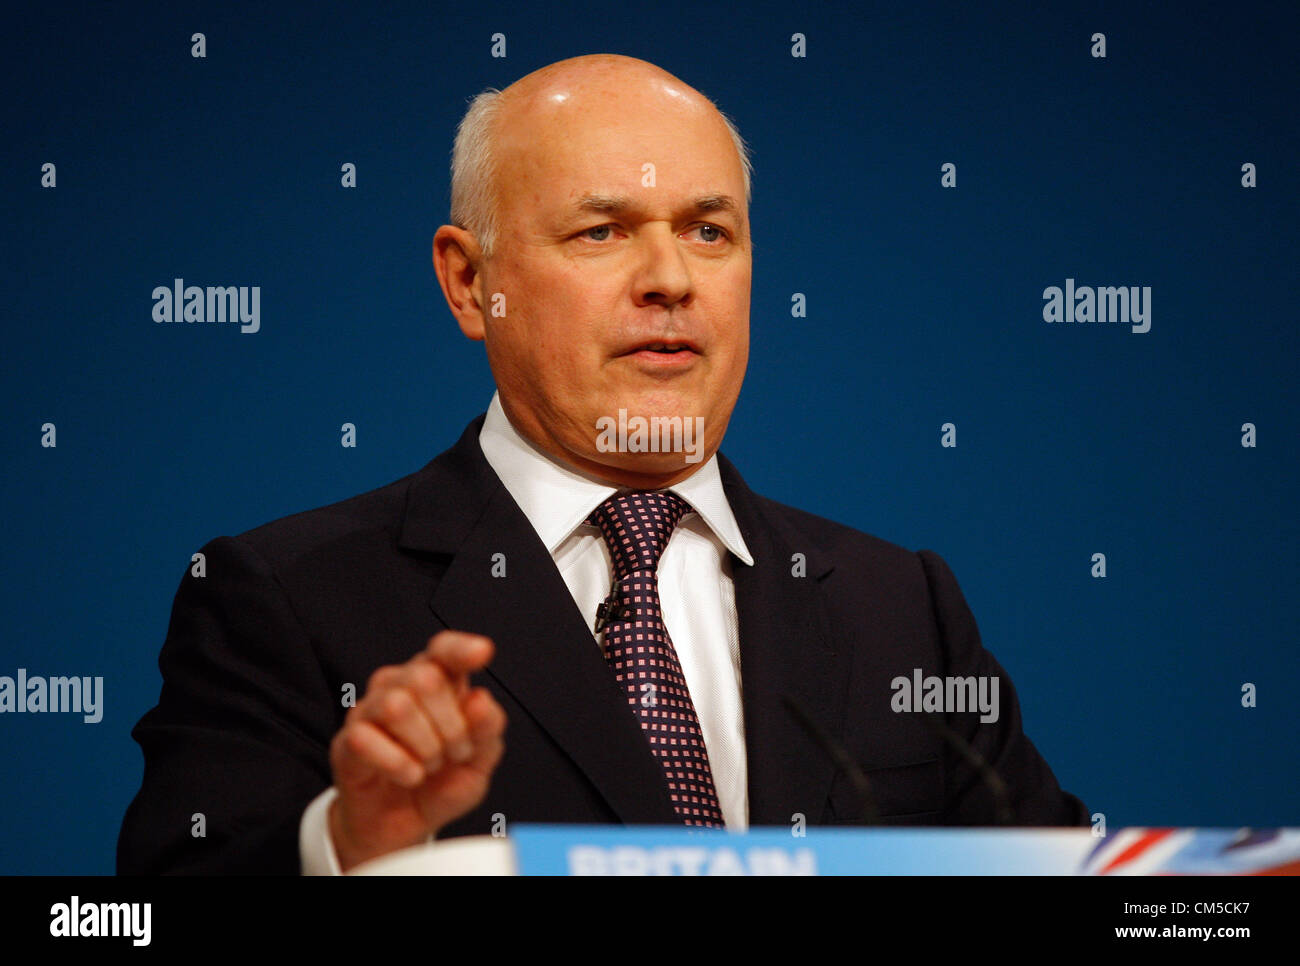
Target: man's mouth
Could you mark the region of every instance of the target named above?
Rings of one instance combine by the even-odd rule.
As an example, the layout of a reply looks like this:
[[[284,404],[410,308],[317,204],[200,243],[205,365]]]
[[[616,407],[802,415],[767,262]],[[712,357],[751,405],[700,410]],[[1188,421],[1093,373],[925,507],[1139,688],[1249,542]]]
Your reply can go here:
[[[647,352],[662,355],[672,355],[685,352],[698,354],[698,349],[693,343],[686,341],[652,341],[643,343],[632,348],[625,354],[634,355]]]

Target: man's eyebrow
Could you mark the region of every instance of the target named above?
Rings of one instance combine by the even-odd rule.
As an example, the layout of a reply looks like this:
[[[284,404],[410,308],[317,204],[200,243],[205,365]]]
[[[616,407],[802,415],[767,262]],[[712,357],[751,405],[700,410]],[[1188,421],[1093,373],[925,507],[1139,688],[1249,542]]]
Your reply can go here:
[[[635,210],[637,206],[629,196],[588,193],[579,198],[570,209],[575,214],[590,212],[619,215]],[[732,196],[724,194],[709,194],[699,196],[686,205],[683,210],[690,213],[703,212],[725,212],[739,215],[742,207]]]

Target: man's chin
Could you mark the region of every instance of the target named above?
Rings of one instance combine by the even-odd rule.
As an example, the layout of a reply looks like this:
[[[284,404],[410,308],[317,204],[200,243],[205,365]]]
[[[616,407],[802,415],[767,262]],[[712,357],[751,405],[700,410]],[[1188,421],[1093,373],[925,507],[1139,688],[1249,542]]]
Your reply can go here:
[[[704,460],[709,451],[705,416],[676,411],[647,413],[620,407],[617,412],[595,418],[593,429],[593,459],[600,464],[625,473],[660,476],[692,470]]]
[[[693,474],[712,454],[702,446],[694,452],[642,453],[597,452],[580,454],[582,472],[592,478],[608,484],[647,489],[656,489],[669,486]]]

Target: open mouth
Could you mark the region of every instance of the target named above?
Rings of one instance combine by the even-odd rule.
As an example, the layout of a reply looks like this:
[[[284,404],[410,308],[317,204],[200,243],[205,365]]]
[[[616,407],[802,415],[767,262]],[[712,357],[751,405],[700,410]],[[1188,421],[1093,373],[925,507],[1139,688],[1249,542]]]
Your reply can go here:
[[[634,355],[644,353],[649,353],[666,356],[695,353],[697,351],[693,344],[687,342],[665,341],[657,341],[643,344],[632,349],[629,353]]]

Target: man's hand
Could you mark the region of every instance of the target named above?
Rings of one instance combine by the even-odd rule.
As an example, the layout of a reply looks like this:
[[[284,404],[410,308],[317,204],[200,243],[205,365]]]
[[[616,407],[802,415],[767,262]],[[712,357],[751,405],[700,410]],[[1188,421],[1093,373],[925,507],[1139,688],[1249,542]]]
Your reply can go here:
[[[431,638],[425,650],[404,664],[379,668],[371,677],[363,698],[350,711],[331,744],[330,757],[337,796],[329,811],[329,832],[344,872],[364,861],[422,842],[442,827],[470,811],[482,801],[504,749],[505,712],[485,688],[469,688],[468,674],[487,666],[494,652],[490,638],[448,629]]]

